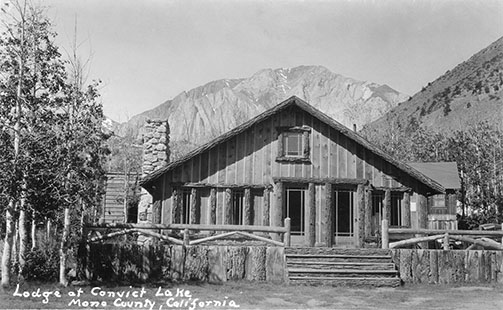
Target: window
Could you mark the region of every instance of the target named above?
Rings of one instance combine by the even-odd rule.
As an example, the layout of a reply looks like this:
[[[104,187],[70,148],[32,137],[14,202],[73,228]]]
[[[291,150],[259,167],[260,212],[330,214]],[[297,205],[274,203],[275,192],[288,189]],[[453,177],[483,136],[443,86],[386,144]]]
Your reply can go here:
[[[182,204],[180,220],[180,224],[190,224],[190,210],[191,190],[189,189],[183,189],[182,192]]]
[[[299,132],[285,132],[283,136],[283,141],[285,148],[285,154],[283,154],[287,157],[299,157],[303,156],[303,134]]]
[[[391,213],[390,226],[401,226],[402,224],[402,195],[398,193],[392,193],[391,198]]]
[[[309,161],[310,149],[309,140],[310,128],[306,127],[278,127],[279,136],[278,143],[279,149],[278,154],[277,161]]]
[[[445,199],[445,195],[443,194],[436,194],[438,195],[434,195],[427,198],[431,201],[429,201],[429,205],[433,208],[445,208],[446,206]]]
[[[232,220],[232,224],[237,225],[243,225],[243,217],[244,217],[243,213],[244,207],[244,195],[243,191],[233,191],[232,196],[232,211],[231,209],[232,214],[231,216]]]
[[[376,231],[379,230],[383,216],[382,214],[384,197],[385,197],[384,193],[380,192],[372,193],[372,224],[371,222],[372,231]],[[393,193],[392,191],[391,195],[390,208],[390,219],[389,226],[402,226],[402,202],[403,194],[397,192]]]

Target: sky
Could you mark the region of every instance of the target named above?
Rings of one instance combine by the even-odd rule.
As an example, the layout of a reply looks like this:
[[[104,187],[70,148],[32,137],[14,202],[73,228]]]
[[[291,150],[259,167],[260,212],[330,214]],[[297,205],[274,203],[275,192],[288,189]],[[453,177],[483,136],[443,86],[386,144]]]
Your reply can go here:
[[[217,79],[249,77],[261,69],[291,68],[301,65],[321,65],[336,73],[356,79],[384,84],[412,96],[428,83],[503,36],[503,0],[273,0],[84,0],[42,0],[42,4],[48,7],[47,14],[53,21],[63,53],[72,45],[76,26],[80,57],[90,60],[89,79],[102,79],[101,94],[105,115],[121,123],[135,115],[159,105],[183,92]]]

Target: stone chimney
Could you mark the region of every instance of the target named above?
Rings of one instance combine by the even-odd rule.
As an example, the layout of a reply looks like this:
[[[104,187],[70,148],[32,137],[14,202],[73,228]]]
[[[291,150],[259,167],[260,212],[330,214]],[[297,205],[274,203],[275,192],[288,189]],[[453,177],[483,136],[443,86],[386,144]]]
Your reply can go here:
[[[167,121],[151,120],[147,120],[145,127],[145,132],[143,135],[143,154],[142,177],[143,177],[164,166],[169,162],[170,153],[169,146],[169,132],[170,134],[169,126]]]
[[[169,141],[169,135],[170,133],[168,121],[148,120],[147,121],[144,127],[144,133],[142,138],[143,142],[143,153],[142,176],[143,177],[166,165],[169,161],[170,156]],[[142,187],[140,195],[141,195],[138,207],[138,223],[161,223],[162,211],[159,203],[154,203],[151,195]]]

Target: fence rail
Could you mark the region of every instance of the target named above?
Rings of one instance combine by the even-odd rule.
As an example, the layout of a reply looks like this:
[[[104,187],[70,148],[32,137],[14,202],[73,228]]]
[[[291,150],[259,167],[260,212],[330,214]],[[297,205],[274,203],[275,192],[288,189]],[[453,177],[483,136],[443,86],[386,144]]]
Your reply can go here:
[[[382,220],[382,248],[398,248],[442,239],[443,248],[448,251],[449,247],[449,240],[461,241],[472,244],[472,246],[480,246],[486,249],[499,250],[503,250],[503,229],[499,231],[467,230],[449,230],[427,229],[390,228],[386,219]],[[500,243],[489,238],[496,238],[501,237]],[[390,240],[400,240],[395,242],[390,242]]]
[[[283,227],[243,225],[217,225],[195,224],[151,224],[111,223],[95,225],[86,225],[85,230],[86,242],[90,243],[96,242],[123,235],[136,233],[160,239],[167,242],[182,245],[194,245],[214,240],[225,239],[231,236],[236,235],[264,242],[278,246],[290,246],[291,243],[290,218],[285,218]],[[191,232],[199,232],[202,231],[208,231],[218,233],[210,236],[191,240]],[[252,234],[256,232],[278,234],[278,239],[283,242]],[[162,233],[165,231],[177,231],[182,233],[182,240]],[[117,231],[110,232],[110,230],[116,230],[121,229]]]

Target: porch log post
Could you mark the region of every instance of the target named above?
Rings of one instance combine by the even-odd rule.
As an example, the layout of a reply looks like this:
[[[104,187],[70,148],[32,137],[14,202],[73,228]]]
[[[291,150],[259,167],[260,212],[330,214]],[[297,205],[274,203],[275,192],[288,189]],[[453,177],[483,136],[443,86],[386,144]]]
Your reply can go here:
[[[362,185],[358,185],[357,188],[357,213],[357,220],[356,222],[357,226],[355,230],[356,234],[356,239],[357,247],[360,248],[364,247],[364,243],[365,221],[365,195],[364,186]]]
[[[191,191],[190,206],[189,204],[190,212],[190,224],[198,224],[199,221],[198,216],[198,207],[199,203],[198,191],[196,188],[192,188]]]
[[[402,206],[402,213],[403,219],[402,226],[410,228],[411,226],[411,219],[410,200],[410,194],[409,192],[405,192],[403,193]]]
[[[449,214],[456,214],[457,210],[457,204],[456,206],[457,201],[457,197],[456,193],[446,193],[446,203],[447,209]]]
[[[232,191],[230,188],[226,188],[225,192],[224,207],[224,224],[233,224],[232,221],[232,211],[231,213],[232,207]]]
[[[428,200],[426,196],[422,194],[418,194],[417,208],[418,212],[418,228],[421,229],[427,229],[428,227]],[[427,249],[428,247],[428,242],[421,242],[419,244],[422,249]],[[420,238],[424,235],[419,235]]]
[[[263,194],[263,226],[269,226],[270,224],[270,192],[269,188],[265,188]]]
[[[417,205],[418,215],[418,228],[421,229],[421,228],[426,229],[428,228],[428,211],[427,198],[426,196],[422,194],[418,194],[418,201]]]
[[[383,202],[383,211],[382,218],[387,220],[388,222],[388,226],[391,222],[391,190],[387,189],[385,192],[385,196]]]
[[[325,238],[324,242],[328,248],[333,246],[334,227],[333,222],[334,218],[333,201],[333,186],[330,182],[325,184],[326,192],[326,203],[324,207],[324,211],[322,217],[325,221]]]
[[[309,247],[314,247],[316,242],[316,215],[315,192],[315,183],[309,183],[308,190],[308,206],[306,209],[307,228],[306,231],[306,242]]]
[[[161,222],[161,211],[162,213],[161,205],[161,201],[159,200],[155,200],[153,204],[152,213],[152,223],[155,224],[160,224]],[[153,199],[155,199],[154,197]],[[126,220],[125,222],[127,222]]]
[[[181,201],[181,193],[180,189],[176,188],[174,188],[172,192],[172,213],[171,220],[172,218],[172,223],[180,223],[180,215],[181,207],[180,209]]]
[[[284,192],[284,186],[283,182],[277,182],[275,185],[275,204],[273,204],[272,217],[272,226],[277,227],[281,227],[283,223],[282,224],[283,220]],[[272,233],[272,239],[276,241],[281,241],[281,237],[278,233],[274,233],[273,235]]]
[[[216,197],[217,195],[216,188],[211,188],[210,191],[209,207],[210,213],[210,224],[216,225],[216,211],[217,207],[216,202]]]
[[[366,186],[365,189],[365,217],[364,215],[365,220],[364,227],[365,225],[364,233],[366,238],[371,236],[372,234],[371,222],[372,214],[372,192],[369,186]]]
[[[244,193],[244,204],[243,208],[244,213],[244,217],[243,221],[244,225],[251,225],[252,220],[251,219],[251,189],[249,188],[245,188]]]

